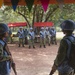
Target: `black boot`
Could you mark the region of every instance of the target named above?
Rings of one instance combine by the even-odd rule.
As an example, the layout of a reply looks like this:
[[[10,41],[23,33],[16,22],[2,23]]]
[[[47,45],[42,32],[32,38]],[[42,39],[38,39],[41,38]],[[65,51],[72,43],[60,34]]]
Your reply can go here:
[[[41,44],[40,47],[41,49]]]
[[[20,47],[20,43],[19,46],[17,47]]]
[[[49,45],[50,47],[50,44]]]
[[[55,42],[55,45],[57,45],[57,42]]]
[[[44,47],[45,48],[46,48],[45,44]]]
[[[31,47],[32,46],[29,46],[29,50]]]
[[[21,46],[24,47],[24,45]]]
[[[35,49],[35,46],[32,47]]]

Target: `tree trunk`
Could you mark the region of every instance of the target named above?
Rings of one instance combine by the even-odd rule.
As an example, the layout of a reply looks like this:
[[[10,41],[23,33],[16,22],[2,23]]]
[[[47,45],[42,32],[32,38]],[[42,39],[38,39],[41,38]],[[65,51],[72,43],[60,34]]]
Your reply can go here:
[[[44,10],[42,10],[41,17],[40,18],[40,22],[42,22],[44,14]]]
[[[24,17],[24,18],[27,22],[28,26],[31,27],[30,23],[29,22],[26,17],[26,16],[19,12],[16,12],[19,14]]]
[[[34,5],[33,17],[32,26],[34,29],[34,25],[35,17],[36,9],[37,5]]]

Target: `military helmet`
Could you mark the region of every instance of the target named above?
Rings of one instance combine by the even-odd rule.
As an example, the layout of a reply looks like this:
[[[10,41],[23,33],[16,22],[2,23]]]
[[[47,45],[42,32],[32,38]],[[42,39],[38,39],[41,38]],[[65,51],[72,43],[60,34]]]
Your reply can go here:
[[[48,27],[44,28],[48,30]]]
[[[44,27],[41,27],[41,30],[44,30]]]
[[[20,29],[24,28],[22,27],[22,26],[18,28]]]
[[[70,20],[65,20],[65,21],[60,24],[62,25],[60,25],[62,30],[74,30],[75,29],[75,25],[74,21]]]
[[[32,26],[30,29],[31,30],[33,30]]]
[[[9,29],[7,25],[3,23],[0,23],[0,34],[4,34],[4,33],[9,31]]]

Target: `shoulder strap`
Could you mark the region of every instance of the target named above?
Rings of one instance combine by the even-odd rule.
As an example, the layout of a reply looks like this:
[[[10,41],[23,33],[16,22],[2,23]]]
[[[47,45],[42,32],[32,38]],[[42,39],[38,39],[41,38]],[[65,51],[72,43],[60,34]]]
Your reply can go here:
[[[0,44],[4,45],[2,46],[4,47],[5,46],[5,42],[4,41],[0,39]]]
[[[69,59],[71,48],[71,43],[66,37],[65,41],[66,39],[68,46],[67,55],[68,60]]]
[[[71,49],[73,41],[75,38],[74,36],[71,36],[66,38],[68,45],[67,56],[67,57],[69,60]],[[71,41],[71,39],[72,39],[72,40]]]

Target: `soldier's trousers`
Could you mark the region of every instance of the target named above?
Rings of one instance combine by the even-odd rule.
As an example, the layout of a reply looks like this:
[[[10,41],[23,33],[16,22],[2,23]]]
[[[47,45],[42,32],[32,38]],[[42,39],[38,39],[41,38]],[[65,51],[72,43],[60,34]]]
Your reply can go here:
[[[8,37],[10,38],[8,38],[10,43],[14,42],[13,41],[11,36]]]
[[[28,40],[29,46],[34,46],[34,39],[30,39]]]
[[[24,38],[19,38],[19,47],[20,45],[24,46]]]
[[[51,42],[51,38],[48,36],[46,36],[46,43],[50,44]]]
[[[47,44],[46,43],[46,39],[44,38],[40,38],[40,46]]]
[[[56,40],[56,36],[51,36],[51,43],[53,44],[57,44]]]

